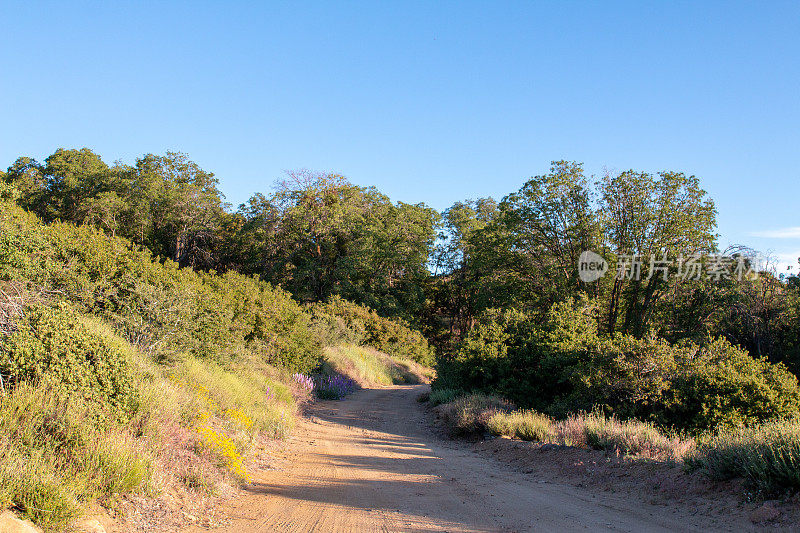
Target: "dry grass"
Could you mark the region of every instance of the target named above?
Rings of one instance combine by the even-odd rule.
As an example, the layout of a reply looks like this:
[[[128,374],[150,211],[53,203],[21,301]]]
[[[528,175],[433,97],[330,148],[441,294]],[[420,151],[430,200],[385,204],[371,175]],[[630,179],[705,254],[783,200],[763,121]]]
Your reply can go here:
[[[453,401],[439,406],[437,410],[447,426],[457,433],[480,433],[487,432],[494,435],[501,435],[524,440],[605,450],[620,454],[665,461],[680,461],[693,447],[693,442],[665,436],[651,424],[634,420],[623,421],[596,413],[574,415],[561,422],[531,410],[514,410],[512,405],[496,397],[479,394],[471,394],[459,397]]]
[[[433,370],[410,360],[393,357],[369,347],[350,344],[343,344],[324,348],[324,372],[332,374],[341,374],[352,379],[361,386],[375,386],[382,385],[427,383],[433,378]]]
[[[137,406],[126,421],[97,415],[96,406],[80,397],[68,395],[54,388],[24,382],[0,394],[0,506],[13,509],[48,530],[62,530],[97,501],[111,506],[128,494],[157,499],[161,493],[196,493],[207,495],[221,492],[247,478],[246,463],[263,438],[284,438],[293,426],[296,408],[292,394],[281,371],[255,364],[229,369],[204,360],[184,358],[170,369],[156,364],[114,333],[103,321],[86,319],[96,332],[124,353],[132,369]]]
[[[528,441],[547,442],[555,439],[556,433],[553,422],[550,418],[533,411],[525,410],[509,412],[498,412],[491,416],[487,423],[487,430],[494,435],[504,435]]]
[[[436,409],[440,417],[453,433],[460,434],[481,433],[488,430],[487,426],[490,420],[499,413],[510,413],[513,409],[513,404],[495,396],[480,394],[471,394],[459,397],[451,402],[439,405]]]

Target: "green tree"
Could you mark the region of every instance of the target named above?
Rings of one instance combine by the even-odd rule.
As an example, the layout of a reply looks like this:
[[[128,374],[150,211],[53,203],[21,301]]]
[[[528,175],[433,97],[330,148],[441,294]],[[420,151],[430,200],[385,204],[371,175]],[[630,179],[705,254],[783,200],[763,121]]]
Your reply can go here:
[[[633,265],[637,258],[644,263],[640,276],[614,276],[608,292],[605,318],[609,333],[618,330],[638,336],[643,335],[658,303],[670,287],[670,277],[662,271],[645,272],[652,260],[673,260],[715,250],[716,207],[700,186],[698,178],[674,172],[662,172],[656,175],[630,170],[616,175],[606,175],[599,184],[600,199],[599,213],[604,235],[604,245],[609,252],[624,257]]]

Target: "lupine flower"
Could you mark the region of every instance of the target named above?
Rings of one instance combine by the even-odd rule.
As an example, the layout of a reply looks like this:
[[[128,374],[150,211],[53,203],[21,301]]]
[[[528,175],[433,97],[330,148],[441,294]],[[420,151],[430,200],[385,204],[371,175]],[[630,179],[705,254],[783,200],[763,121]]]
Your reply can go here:
[[[314,390],[315,386],[313,379],[309,376],[304,375],[300,373],[295,373],[292,377],[297,384],[310,391]]]
[[[339,374],[327,376],[320,376],[315,389],[319,397],[323,399],[340,399],[355,390],[357,384],[352,380]]]

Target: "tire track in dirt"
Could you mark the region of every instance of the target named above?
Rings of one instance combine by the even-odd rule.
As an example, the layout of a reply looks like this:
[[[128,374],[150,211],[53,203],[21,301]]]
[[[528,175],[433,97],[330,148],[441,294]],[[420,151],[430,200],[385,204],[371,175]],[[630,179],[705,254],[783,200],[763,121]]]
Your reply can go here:
[[[357,531],[362,532],[405,531],[491,532],[604,530],[611,531],[710,531],[720,525],[684,509],[650,505],[622,496],[541,480],[473,451],[466,443],[449,440],[432,426],[430,412],[415,400],[427,387],[419,385],[359,390],[344,401],[316,403],[309,417],[302,420],[272,469],[258,471],[242,496],[227,503],[224,510],[233,519],[219,531],[242,533],[265,532]],[[188,531],[195,533],[209,530],[196,526]]]

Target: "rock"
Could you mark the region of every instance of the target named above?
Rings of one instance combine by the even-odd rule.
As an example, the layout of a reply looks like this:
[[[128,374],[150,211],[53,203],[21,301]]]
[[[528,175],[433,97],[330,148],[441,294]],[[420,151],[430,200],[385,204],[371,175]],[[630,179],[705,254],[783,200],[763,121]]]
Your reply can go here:
[[[31,521],[19,519],[13,512],[6,510],[0,514],[0,533],[41,533],[42,529],[37,528]]]
[[[755,523],[768,522],[777,519],[781,513],[776,507],[774,501],[766,501],[759,507],[750,514],[751,521]]]
[[[75,529],[83,533],[107,533],[104,527],[96,518],[87,518],[80,519],[75,525]]]

